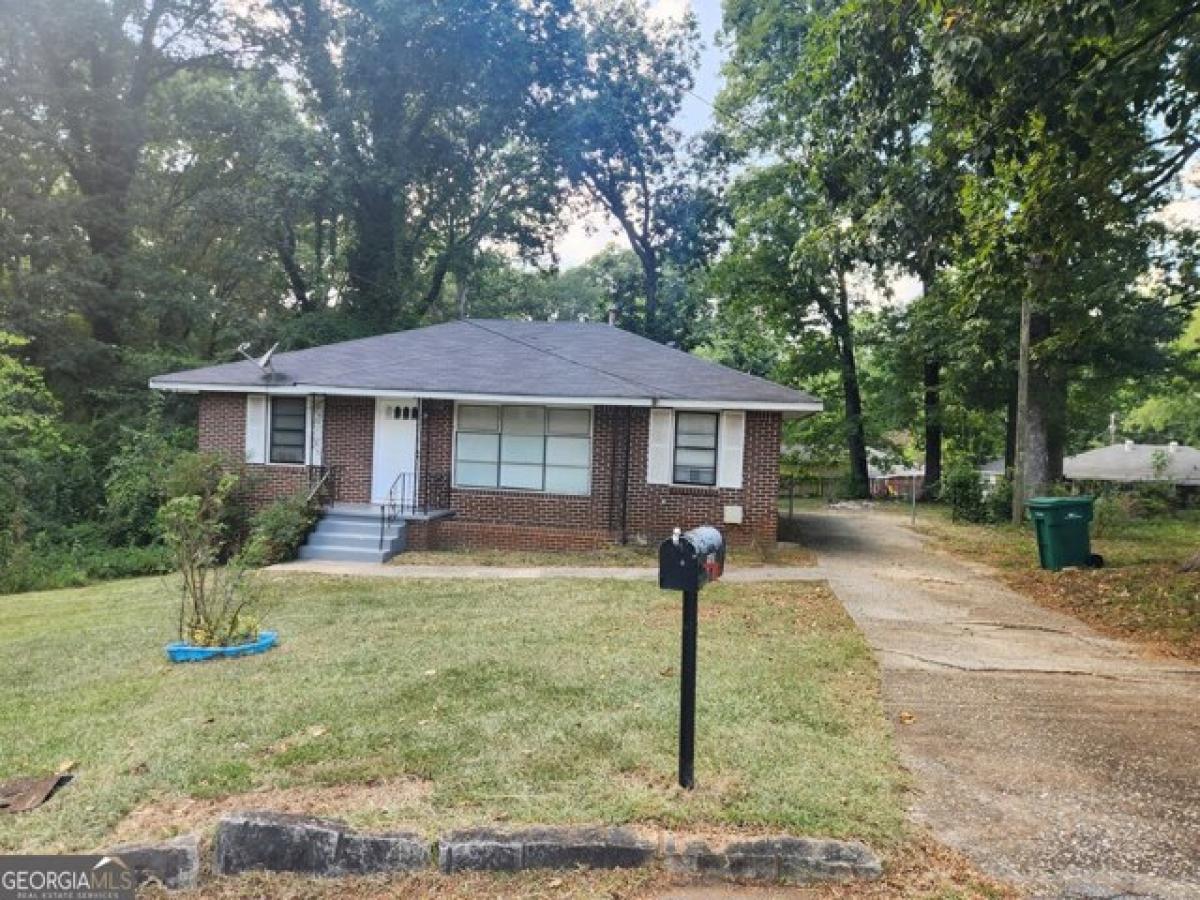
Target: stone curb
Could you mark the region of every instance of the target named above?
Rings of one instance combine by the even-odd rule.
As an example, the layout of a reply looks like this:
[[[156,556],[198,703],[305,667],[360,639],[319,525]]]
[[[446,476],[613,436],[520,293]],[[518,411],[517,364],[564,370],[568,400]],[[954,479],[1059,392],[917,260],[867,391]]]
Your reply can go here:
[[[632,831],[620,828],[533,828],[513,831],[476,829],[452,832],[439,839],[439,868],[446,873],[465,871],[517,871],[526,869],[583,867],[602,869],[639,867],[650,864],[656,856],[656,844],[638,838]]]
[[[410,832],[359,833],[339,821],[268,812],[243,812],[224,816],[218,825],[215,847],[215,871],[219,874],[236,874],[250,870],[293,872],[330,877],[412,871],[429,867],[432,849],[429,842]]]
[[[689,840],[682,844],[674,835],[664,835],[662,857],[668,870],[697,875],[795,882],[880,878],[882,871],[881,861],[867,846],[859,842],[780,836],[729,842],[716,850],[705,841]]]
[[[860,842],[781,836],[729,841],[719,845],[662,831],[656,841],[620,827],[536,827],[508,830],[482,828],[454,831],[442,835],[435,846],[412,832],[358,832],[339,821],[259,811],[228,814],[219,821],[215,844],[214,872],[226,876],[252,870],[300,873],[325,877],[419,871],[435,866],[446,874],[468,871],[514,872],[531,869],[630,868],[661,864],[670,871],[718,879],[753,879],[780,882],[805,882],[879,878],[883,872],[879,858]]]
[[[135,872],[138,886],[151,882],[156,882],[169,889],[188,889],[196,886],[199,877],[200,863],[199,841],[196,835],[185,835],[166,842],[123,845],[104,851],[102,855],[118,857]]]

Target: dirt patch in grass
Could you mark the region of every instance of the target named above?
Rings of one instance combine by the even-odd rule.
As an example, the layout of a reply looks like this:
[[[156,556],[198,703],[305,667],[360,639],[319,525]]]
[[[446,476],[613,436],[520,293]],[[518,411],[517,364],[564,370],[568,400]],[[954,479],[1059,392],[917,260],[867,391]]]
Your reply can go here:
[[[1093,550],[1104,556],[1106,563],[1103,569],[1050,572],[1038,568],[1035,536],[1030,528],[1007,525],[985,526],[951,522],[941,510],[923,508],[916,529],[934,539],[931,546],[992,568],[1008,586],[1044,605],[1067,612],[1108,635],[1133,640],[1154,655],[1200,661],[1200,573],[1179,573],[1178,564],[1200,546],[1200,515],[1190,512],[1154,521],[1138,521],[1109,526],[1092,539]]]
[[[269,788],[213,799],[173,797],[138,807],[123,819],[112,831],[112,843],[166,839],[184,833],[210,830],[221,816],[237,811],[262,810],[331,818],[345,818],[350,812],[359,819],[400,821],[428,816],[432,783],[418,778],[395,778],[366,783],[323,786],[314,785],[285,788]]]
[[[652,568],[657,565],[657,546],[628,545],[583,552],[471,550],[427,551],[406,551],[391,559],[390,564],[399,566],[418,565],[514,567],[641,567]],[[772,546],[760,544],[745,547],[733,547],[728,551],[727,564],[736,567],[758,567],[769,565],[812,566],[816,564],[815,554],[800,543],[782,541]]]
[[[656,547],[630,545],[626,546],[615,546],[593,551],[508,551],[483,549],[406,551],[391,559],[390,564],[399,566],[412,565],[523,567],[650,567],[657,564]]]

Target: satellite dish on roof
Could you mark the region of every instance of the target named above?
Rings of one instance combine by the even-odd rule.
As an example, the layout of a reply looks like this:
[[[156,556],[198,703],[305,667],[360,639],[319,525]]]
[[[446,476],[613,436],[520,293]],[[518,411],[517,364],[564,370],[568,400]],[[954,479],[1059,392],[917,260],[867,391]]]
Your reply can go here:
[[[271,360],[279,345],[278,341],[274,344],[259,358],[254,358],[247,352],[250,346],[250,342],[244,342],[238,346],[237,351],[247,359],[253,362],[268,375],[273,374],[273,369],[271,364]]]

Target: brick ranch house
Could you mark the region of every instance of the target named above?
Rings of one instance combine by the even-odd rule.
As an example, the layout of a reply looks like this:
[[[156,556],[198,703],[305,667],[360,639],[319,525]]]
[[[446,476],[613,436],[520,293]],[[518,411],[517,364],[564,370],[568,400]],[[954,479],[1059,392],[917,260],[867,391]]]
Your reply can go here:
[[[466,320],[275,355],[266,368],[248,360],[165,375],[150,380],[153,389],[199,394],[199,448],[248,465],[258,503],[303,491],[317,491],[327,510],[301,556],[331,559],[384,559],[403,548],[591,549],[618,542],[659,540],[675,526],[718,525],[732,544],[775,542],[782,419],[812,415],[823,407],[814,397],[725,367],[604,324]]]

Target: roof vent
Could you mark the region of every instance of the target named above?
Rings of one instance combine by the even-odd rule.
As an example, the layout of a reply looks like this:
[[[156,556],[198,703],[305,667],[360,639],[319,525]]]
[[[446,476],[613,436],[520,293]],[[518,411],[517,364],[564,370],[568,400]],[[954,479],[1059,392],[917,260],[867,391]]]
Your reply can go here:
[[[1134,448],[1134,441],[1128,439],[1124,441],[1124,450],[1131,453]]]
[[[1177,453],[1179,446],[1179,441],[1171,440],[1168,445],[1168,452],[1172,454]]]
[[[608,308],[608,325],[613,326],[617,325],[617,319],[619,311],[617,305],[613,305]]]

